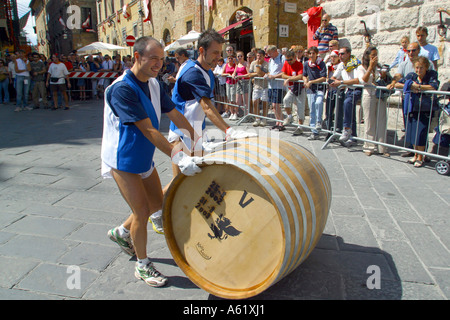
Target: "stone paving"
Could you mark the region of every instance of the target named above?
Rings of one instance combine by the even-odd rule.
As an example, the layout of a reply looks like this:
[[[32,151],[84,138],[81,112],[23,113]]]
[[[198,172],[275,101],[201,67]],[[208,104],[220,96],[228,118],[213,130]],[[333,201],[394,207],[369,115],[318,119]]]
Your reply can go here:
[[[0,105],[0,271],[0,299],[131,299],[166,300],[171,299],[206,300],[215,298],[192,283],[175,264],[166,245],[164,236],[149,231],[148,251],[157,268],[169,278],[169,286],[157,289],[149,287],[134,277],[134,259],[124,254],[106,235],[109,229],[121,223],[130,211],[112,180],[103,180],[100,176],[100,154],[103,108],[102,103],[97,101],[73,102],[71,111],[34,110],[15,113],[13,105]],[[306,135],[294,138],[288,130],[280,134],[282,139],[298,143],[313,152],[324,165],[331,179],[333,194],[331,211],[321,240],[308,259],[291,274],[255,298],[263,300],[318,299],[406,299],[448,299],[450,295],[450,235],[449,231],[450,203],[450,177],[437,175],[433,163],[416,170],[394,151],[389,159],[377,156],[367,157],[359,147],[348,150],[335,143],[321,151],[324,141],[308,141]],[[155,161],[163,185],[171,180],[170,159],[158,152]],[[380,288],[370,286],[370,276],[380,274]],[[80,287],[76,286],[72,276],[80,274]],[[167,135],[168,123],[167,118],[163,118],[163,131]],[[371,266],[377,266],[380,272],[372,271]]]

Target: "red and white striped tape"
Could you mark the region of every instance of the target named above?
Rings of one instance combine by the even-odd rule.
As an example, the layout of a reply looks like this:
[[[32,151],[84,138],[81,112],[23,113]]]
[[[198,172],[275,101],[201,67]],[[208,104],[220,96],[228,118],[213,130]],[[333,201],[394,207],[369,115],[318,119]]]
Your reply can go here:
[[[84,78],[88,79],[93,78],[116,78],[120,75],[116,72],[72,72],[70,73],[69,74],[69,78]]]

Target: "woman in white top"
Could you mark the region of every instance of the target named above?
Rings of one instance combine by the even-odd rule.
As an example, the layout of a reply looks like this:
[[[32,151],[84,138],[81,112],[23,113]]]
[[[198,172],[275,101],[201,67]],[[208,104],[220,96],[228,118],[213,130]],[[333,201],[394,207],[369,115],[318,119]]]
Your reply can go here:
[[[368,47],[363,54],[362,63],[357,70],[357,74],[360,84],[367,85],[363,91],[362,100],[361,104],[363,109],[364,117],[364,125],[365,129],[364,134],[365,139],[384,143],[386,139],[387,127],[386,123],[387,119],[386,114],[386,103],[381,99],[377,99],[376,96],[375,82],[379,76],[378,63],[378,50],[374,47]],[[363,148],[364,152],[369,156],[377,152],[377,145],[371,143],[365,142]],[[386,156],[388,156],[386,147],[378,145],[378,152]]]
[[[223,58],[219,58],[218,63],[213,72],[216,78],[215,88],[215,97],[217,105],[221,104],[221,108],[218,108],[219,113],[221,113],[225,110],[226,94],[226,78],[222,76],[223,70],[225,65],[224,60]]]
[[[60,62],[59,57],[53,54],[52,58],[52,62],[49,67],[46,84],[48,87],[50,84],[50,88],[53,95],[54,107],[52,110],[57,110],[58,106],[58,97],[57,92],[60,91],[64,99],[65,105],[65,110],[69,110],[68,101],[68,96],[66,92],[66,83],[65,78],[67,81],[67,85],[69,89],[71,86],[68,76],[69,73],[64,63]]]

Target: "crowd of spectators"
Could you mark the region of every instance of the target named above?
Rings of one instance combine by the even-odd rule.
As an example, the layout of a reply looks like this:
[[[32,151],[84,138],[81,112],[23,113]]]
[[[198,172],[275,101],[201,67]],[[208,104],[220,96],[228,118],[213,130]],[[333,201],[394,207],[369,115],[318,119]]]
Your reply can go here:
[[[99,72],[106,71],[121,73],[133,66],[132,56],[124,56],[116,55],[112,57],[100,54],[83,56],[71,51],[70,55],[54,54],[48,58],[44,55],[34,52],[26,54],[22,49],[13,54],[7,55],[5,60],[0,59],[0,103],[16,103],[15,112],[37,109],[41,108],[55,110],[59,108],[69,109],[69,100],[101,99],[105,88],[111,83],[111,79],[96,79],[68,78],[69,73],[74,71],[83,72]]]
[[[414,97],[425,90],[438,89],[438,61],[440,57],[437,48],[427,42],[428,30],[425,26],[416,29],[416,40],[411,42],[407,35],[398,40],[400,47],[393,61],[380,62],[377,47],[369,45],[361,57],[354,56],[350,47],[340,47],[338,29],[332,25],[330,15],[325,14],[319,27],[314,36],[319,46],[306,48],[301,45],[293,45],[289,48],[278,48],[273,45],[253,49],[246,53],[228,44],[224,56],[213,71],[216,76],[215,91],[216,104],[223,117],[233,121],[238,120],[242,109],[255,115],[253,126],[267,126],[268,112],[271,107],[275,116],[273,130],[284,131],[296,116],[299,126],[295,126],[292,134],[296,136],[305,133],[305,116],[309,114],[309,140],[319,139],[322,128],[329,129],[336,127],[336,131],[341,133],[340,140],[341,144],[348,146],[354,143],[357,122],[356,105],[361,104],[359,120],[364,123],[364,139],[386,143],[386,99],[393,93],[388,90],[408,88]],[[7,61],[0,60],[0,102],[8,103],[15,97],[17,111],[37,109],[41,106],[55,110],[64,103],[64,108],[69,110],[68,99],[101,99],[105,88],[110,84],[111,79],[70,79],[66,76],[72,71],[88,72],[107,71],[122,73],[133,66],[132,56],[91,55],[84,57],[73,52],[68,55],[56,54],[49,58],[36,53],[26,56],[22,50],[8,57]],[[424,115],[430,109],[418,110],[414,107],[403,106],[403,121],[407,147],[423,150],[425,146],[423,137],[428,129],[429,118]],[[186,49],[180,48],[166,58],[158,77],[170,94],[176,82],[177,74],[183,67],[188,59],[195,58]],[[368,155],[379,153],[389,157],[387,147],[365,142],[363,150]],[[415,156],[409,160],[417,167],[423,166],[423,158],[418,154],[409,154]],[[374,86],[384,86],[387,90],[376,90]],[[337,101],[339,112],[334,115]],[[343,86],[350,86],[344,90],[337,90]],[[391,75],[391,69],[396,67],[396,72]],[[365,85],[365,87],[352,87],[352,85]],[[71,89],[69,98],[66,89]]]

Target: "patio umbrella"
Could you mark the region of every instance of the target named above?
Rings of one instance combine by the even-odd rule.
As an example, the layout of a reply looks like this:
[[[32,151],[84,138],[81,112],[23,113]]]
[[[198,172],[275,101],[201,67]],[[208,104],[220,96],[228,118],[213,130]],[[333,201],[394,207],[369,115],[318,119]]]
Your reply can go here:
[[[77,49],[78,53],[95,53],[103,50],[107,50],[111,51],[116,50],[129,49],[128,47],[124,47],[112,44],[101,42],[94,42],[90,44],[79,49]]]
[[[181,47],[186,47],[187,44],[197,41],[199,38],[201,33],[197,32],[198,31],[191,30],[190,32],[169,45],[165,47],[164,51],[167,51]]]
[[[188,43],[190,43],[198,40],[201,34],[199,32],[192,30],[189,33],[183,36],[176,41],[181,45]]]

